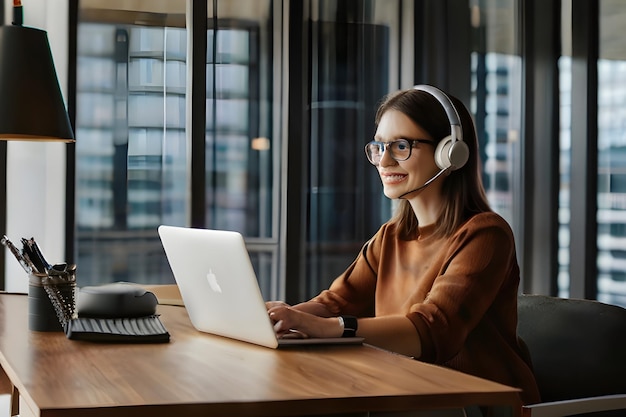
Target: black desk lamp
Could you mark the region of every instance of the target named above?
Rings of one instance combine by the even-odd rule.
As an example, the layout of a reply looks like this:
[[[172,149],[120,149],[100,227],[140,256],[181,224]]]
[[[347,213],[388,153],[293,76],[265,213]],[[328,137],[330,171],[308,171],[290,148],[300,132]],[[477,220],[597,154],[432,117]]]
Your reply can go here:
[[[0,140],[58,141],[74,142],[74,136],[59,85],[46,31],[22,26],[23,18],[21,0],[14,0],[14,17],[12,26],[0,26]]]

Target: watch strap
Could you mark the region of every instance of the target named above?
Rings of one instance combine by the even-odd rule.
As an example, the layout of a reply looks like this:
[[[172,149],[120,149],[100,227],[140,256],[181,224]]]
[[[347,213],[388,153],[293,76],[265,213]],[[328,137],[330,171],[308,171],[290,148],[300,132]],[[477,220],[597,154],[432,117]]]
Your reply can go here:
[[[342,337],[355,337],[358,327],[358,322],[357,317],[344,315],[339,317],[340,320],[343,324],[343,332]]]

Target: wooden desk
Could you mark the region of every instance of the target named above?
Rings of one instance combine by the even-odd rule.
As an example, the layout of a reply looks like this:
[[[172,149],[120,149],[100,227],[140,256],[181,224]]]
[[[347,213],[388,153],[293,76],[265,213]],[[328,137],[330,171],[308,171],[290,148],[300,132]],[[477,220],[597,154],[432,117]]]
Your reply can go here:
[[[27,297],[23,295],[0,294],[0,364],[20,394],[20,415],[53,417],[150,416],[287,416],[376,411],[416,410],[461,407],[472,404],[513,406],[515,415],[520,415],[516,389],[417,361],[368,346],[348,346],[300,347],[275,350],[197,332],[192,328],[184,307],[159,305],[162,320],[171,335],[171,343],[148,345],[118,345],[71,341],[61,333],[30,332],[27,326]]]

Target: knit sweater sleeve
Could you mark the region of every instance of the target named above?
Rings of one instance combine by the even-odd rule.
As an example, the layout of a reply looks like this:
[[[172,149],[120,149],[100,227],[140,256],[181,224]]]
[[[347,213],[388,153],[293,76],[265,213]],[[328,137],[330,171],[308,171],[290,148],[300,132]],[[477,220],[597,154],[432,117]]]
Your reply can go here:
[[[337,315],[342,314],[354,315],[360,317],[371,317],[375,315],[375,298],[377,279],[376,264],[372,263],[377,259],[373,254],[378,252],[385,233],[386,225],[385,225],[368,241],[364,244],[358,256],[353,262],[341,275],[336,278],[328,289],[323,291],[311,300],[324,304],[330,312]]]

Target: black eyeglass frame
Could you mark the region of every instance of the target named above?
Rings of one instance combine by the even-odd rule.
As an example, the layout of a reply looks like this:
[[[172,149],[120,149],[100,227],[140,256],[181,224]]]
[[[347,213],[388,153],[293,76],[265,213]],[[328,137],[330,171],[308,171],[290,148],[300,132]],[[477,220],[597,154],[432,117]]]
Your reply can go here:
[[[409,150],[408,156],[405,158],[397,158],[391,151],[390,155],[395,161],[400,162],[408,160],[411,156],[413,147],[414,149],[416,143],[422,143],[429,144],[434,146],[435,144],[434,140],[422,139],[409,139],[402,138],[387,142],[373,140],[367,143],[364,148],[368,161],[373,165],[379,165],[379,162],[374,162],[368,149],[373,145],[378,145],[379,149],[383,149],[382,150],[380,158],[381,160],[388,147],[396,143],[401,142],[405,142],[410,145]]]

